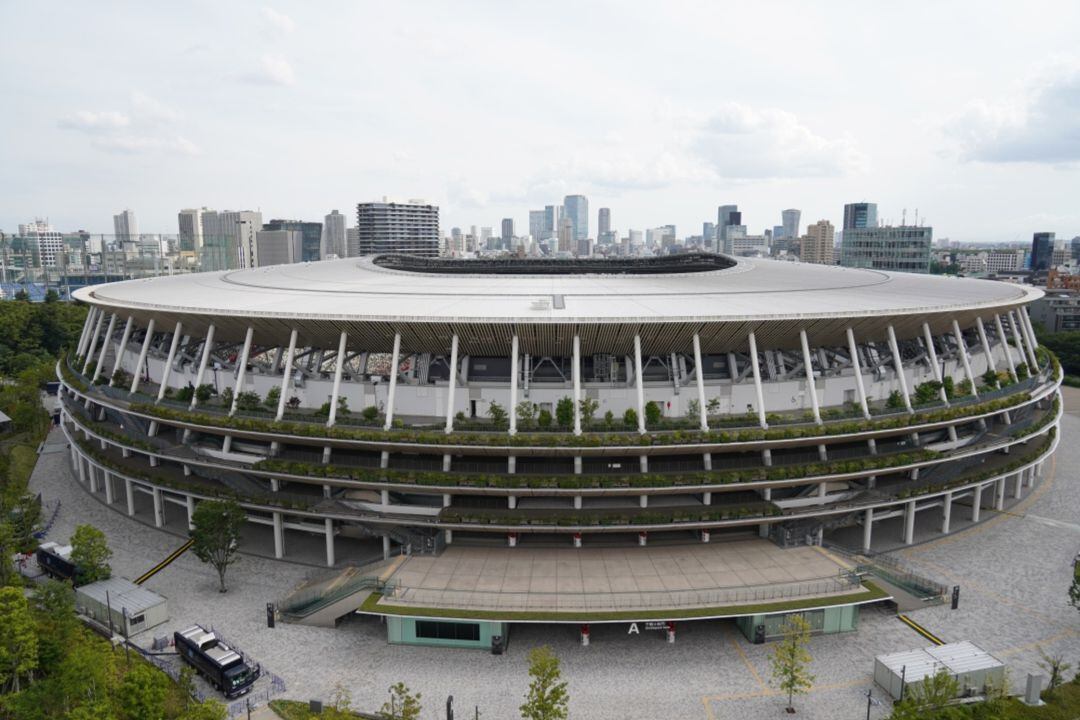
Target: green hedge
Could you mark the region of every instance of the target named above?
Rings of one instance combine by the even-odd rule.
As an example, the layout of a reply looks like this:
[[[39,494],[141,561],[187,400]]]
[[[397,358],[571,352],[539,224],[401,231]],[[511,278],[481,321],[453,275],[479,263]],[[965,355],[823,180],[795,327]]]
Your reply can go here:
[[[704,506],[700,508],[646,510],[635,513],[620,511],[549,510],[541,514],[510,510],[458,509],[448,508],[440,512],[439,522],[503,525],[558,526],[613,526],[703,522],[776,516],[784,514],[780,508],[770,502],[757,502],[747,504],[727,506]]]

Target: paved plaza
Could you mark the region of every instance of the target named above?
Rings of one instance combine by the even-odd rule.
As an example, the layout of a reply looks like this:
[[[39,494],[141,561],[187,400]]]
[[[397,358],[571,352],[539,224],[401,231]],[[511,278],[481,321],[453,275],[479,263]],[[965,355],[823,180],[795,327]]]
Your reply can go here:
[[[350,690],[357,706],[376,710],[386,698],[386,687],[401,680],[422,694],[428,717],[453,694],[458,717],[470,717],[478,704],[484,718],[513,718],[527,687],[527,650],[542,643],[552,646],[561,659],[571,693],[571,717],[619,720],[662,718],[746,719],[783,716],[784,699],[771,687],[768,666],[769,645],[750,645],[728,620],[679,623],[677,643],[669,646],[657,632],[628,635],[625,624],[593,625],[591,647],[579,646],[576,626],[513,625],[507,654],[498,657],[480,651],[387,645],[384,626],[378,618],[354,616],[333,629],[280,624],[273,630],[265,628],[265,602],[279,598],[317,570],[312,566],[247,555],[229,572],[230,592],[220,596],[214,572],[187,554],[150,580],[147,587],[168,597],[171,621],[153,632],[161,635],[194,622],[211,624],[287,683],[285,696],[301,700],[328,698],[338,682]],[[1080,615],[1067,604],[1072,560],[1080,548],[1080,442],[1080,418],[1074,396],[1067,396],[1068,413],[1061,422],[1064,441],[1035,488],[1001,514],[985,510],[981,524],[943,538],[933,530],[938,519],[918,517],[917,545],[894,553],[921,572],[962,590],[959,610],[943,605],[913,611],[910,616],[946,641],[971,640],[1007,663],[1014,690],[1019,691],[1028,672],[1037,670],[1038,648],[1063,653],[1074,665],[1080,658]],[[923,639],[884,610],[864,608],[857,633],[816,637],[810,643],[815,687],[797,702],[799,717],[822,720],[865,716],[867,688],[882,696],[871,677],[874,655],[925,646]],[[46,501],[63,501],[48,539],[66,541],[78,523],[95,524],[108,534],[116,574],[136,578],[180,545],[181,539],[107,508],[72,480],[62,436],[55,430],[31,480]],[[871,718],[883,718],[890,712],[887,704],[872,708]],[[147,646],[152,640],[146,633],[136,639]]]

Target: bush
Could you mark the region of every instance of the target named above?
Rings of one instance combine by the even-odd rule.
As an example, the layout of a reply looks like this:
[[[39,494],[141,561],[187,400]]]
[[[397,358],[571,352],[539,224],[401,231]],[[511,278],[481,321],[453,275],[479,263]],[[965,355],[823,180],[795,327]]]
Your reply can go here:
[[[604,419],[604,423],[607,428],[613,427],[614,423],[614,414],[611,410],[605,411]]]
[[[545,429],[550,427],[553,419],[551,414],[547,409],[542,409],[539,413],[537,422],[540,427]]]
[[[574,404],[572,399],[568,397],[563,397],[557,402],[555,416],[559,426],[565,428],[572,427],[574,420]]]
[[[379,409],[375,406],[366,406],[361,412],[361,417],[365,420],[370,421],[374,421],[378,418],[379,414]]]
[[[251,411],[259,409],[261,402],[261,398],[257,393],[250,391],[246,391],[238,394],[236,398],[237,406],[240,410]]]
[[[268,391],[263,403],[270,408],[276,409],[281,396],[281,391],[279,387],[275,386]]]
[[[623,424],[629,429],[631,428],[636,429],[638,426],[638,415],[635,409],[629,408],[624,412],[623,419]]]
[[[201,403],[207,402],[215,393],[213,385],[204,383],[195,389],[195,398]]]
[[[233,398],[233,390],[230,388],[225,388],[220,394],[220,399],[223,406],[227,407],[231,407],[232,402]]]
[[[175,392],[175,398],[180,401],[185,402],[189,402],[194,395],[194,389],[190,384],[181,388]]]
[[[900,391],[894,390],[889,395],[886,402],[886,408],[895,409],[903,408],[904,406],[903,396]]]
[[[531,428],[536,421],[537,409],[535,404],[528,400],[525,400],[518,403],[515,409],[519,426],[526,428]]]
[[[645,404],[644,412],[645,411],[646,422],[650,426],[655,426],[662,419],[662,410],[660,405],[654,401],[650,401]]]
[[[488,415],[497,427],[506,427],[508,418],[507,411],[498,403],[494,401],[491,401],[488,409]]]

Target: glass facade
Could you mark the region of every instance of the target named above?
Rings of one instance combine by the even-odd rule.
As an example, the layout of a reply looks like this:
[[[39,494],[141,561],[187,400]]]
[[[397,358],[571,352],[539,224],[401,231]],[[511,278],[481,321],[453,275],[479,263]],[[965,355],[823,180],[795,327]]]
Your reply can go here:
[[[849,267],[921,273],[929,273],[932,239],[932,227],[901,226],[897,227],[876,227],[844,229],[841,246],[841,265]]]

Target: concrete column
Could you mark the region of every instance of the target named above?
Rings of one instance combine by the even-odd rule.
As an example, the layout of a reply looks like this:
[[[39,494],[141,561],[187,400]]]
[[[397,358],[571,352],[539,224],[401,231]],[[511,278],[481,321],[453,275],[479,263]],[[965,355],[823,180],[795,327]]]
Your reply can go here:
[[[106,313],[100,309],[94,329],[90,337],[86,352],[86,358],[81,372],[85,375],[92,361],[96,351],[97,339],[101,331],[101,327]]]
[[[507,496],[508,504],[508,509],[512,510],[517,508],[517,497],[513,495]]]
[[[182,323],[178,321],[175,326],[166,363],[163,368],[161,381],[157,397],[157,401],[161,401],[165,396],[179,343],[181,337]]]
[[[132,517],[135,515],[134,494],[134,488],[131,480],[125,478],[125,490],[126,496],[127,514]]]
[[[449,545],[453,543],[453,531],[450,529],[445,529],[444,532],[444,539],[446,544]]]
[[[107,470],[103,470],[103,481],[105,492],[107,505],[111,506],[113,503],[113,490],[111,473]]]
[[[820,425],[822,422],[818,400],[817,396],[811,357],[807,335],[804,329],[800,329],[800,338],[808,390],[811,399],[814,422]]]
[[[96,307],[91,306],[89,310],[80,335],[76,350],[76,356],[83,356],[87,345],[90,332],[96,321],[96,313],[98,312]]]
[[[643,494],[639,496],[639,506],[642,508],[648,508],[648,496]]]
[[[708,431],[707,413],[707,405],[704,388],[702,359],[699,334],[696,331],[693,336],[693,346],[695,369],[695,379],[698,398],[700,429],[703,431]]]
[[[922,325],[924,344],[928,352],[932,374],[936,382],[940,385],[943,381],[941,369],[938,363],[938,358],[933,341],[933,338],[928,323],[924,322]],[[943,403],[948,405],[949,401],[943,385],[939,389],[939,396]]]
[[[142,379],[142,373],[145,366],[147,356],[153,337],[155,325],[155,319],[151,318],[148,322],[143,342],[137,362],[132,374],[132,381],[129,392],[133,394],[137,391]]]
[[[764,404],[763,391],[761,381],[755,333],[751,331],[748,336],[749,346],[749,350],[757,404],[757,412],[760,426],[764,429],[768,428]]]
[[[864,553],[869,552],[871,548],[873,520],[873,508],[868,508],[864,511],[863,530],[863,539],[862,548]]]
[[[340,391],[346,349],[347,333],[342,331],[339,338],[338,354],[335,360],[335,370],[329,409],[328,419],[326,423],[327,427],[333,427],[336,421],[337,408]]]
[[[856,382],[857,393],[860,405],[865,418],[869,419],[871,416],[868,407],[862,373],[853,331],[851,327],[847,327],[846,332],[850,354]]]
[[[1003,350],[1010,375],[1014,382],[1018,380],[1016,372],[1015,365],[1010,349],[1008,345],[1001,320],[1000,314],[995,314],[994,319],[997,336]]]
[[[644,434],[646,431],[644,405],[645,407],[643,381],[643,372],[640,334],[635,334],[634,341],[634,348],[635,376],[637,404],[638,426],[639,433]]]
[[[905,407],[909,413],[913,413],[906,376],[904,372],[902,360],[899,350],[898,344],[893,326],[890,324],[887,328],[888,340],[893,360],[894,367],[900,387]]]
[[[396,332],[394,338],[390,374],[386,416],[384,426],[384,430],[390,430],[392,426],[393,422],[396,388],[398,372],[400,361],[400,351],[401,337],[400,332]]]
[[[207,334],[204,343],[200,363],[194,383],[196,390],[202,385],[205,373],[209,360],[213,343],[215,330],[215,326],[212,322],[208,328]],[[193,393],[188,410],[194,410],[197,404],[197,393]]]
[[[335,566],[335,547],[333,521],[331,518],[324,518],[326,549],[326,563],[329,568]]]
[[[459,344],[458,336],[455,332],[452,337],[451,348],[451,355],[448,390],[445,432],[448,434],[453,431],[453,423],[455,411],[454,401],[457,382],[457,368]]]
[[[986,334],[984,324],[981,317],[976,317],[976,325],[982,348],[988,364],[988,369],[996,373],[997,371],[996,366]],[[997,385],[996,380],[994,385]]]
[[[281,512],[273,512],[273,519],[274,545],[275,559],[281,559],[284,557],[284,539],[283,516]]]
[[[287,401],[290,382],[293,372],[293,363],[298,335],[298,331],[295,328],[291,330],[289,345],[286,354],[283,369],[283,375],[280,387],[278,405],[276,410],[275,421],[280,421],[283,416]]]
[[[960,355],[966,378],[970,381],[973,396],[978,397],[975,378],[972,373],[967,347],[958,323],[955,319],[952,322],[954,335],[958,344]]]
[[[246,376],[246,366],[249,358],[253,335],[253,327],[249,326],[246,330],[244,343],[239,361],[231,406],[229,412],[229,416],[235,415],[238,405],[238,396],[243,390],[244,383]]]
[[[580,404],[581,402],[581,372],[580,339],[579,335],[575,334],[573,338],[572,357],[573,407],[573,431],[575,435],[580,436],[582,432]]]
[[[452,503],[452,496],[448,493],[444,493],[442,496],[442,507],[450,507]]]
[[[129,341],[133,327],[134,321],[131,315],[127,319],[120,343],[116,350],[113,367],[109,377],[109,387],[114,385],[113,379],[117,372],[121,367],[122,359]]]
[[[380,492],[380,496],[381,504],[385,506],[390,505],[390,497],[388,489],[382,489]]]
[[[519,352],[519,341],[517,333],[512,335],[511,350],[510,407],[508,408],[509,422],[509,427],[508,434],[512,436],[516,434],[517,430],[517,415],[516,410],[518,402],[519,362],[518,354]]]
[[[507,474],[511,474],[511,475],[516,473],[516,456],[511,455],[507,457]]]
[[[1014,311],[1009,311],[1008,315],[1010,326],[1012,330],[1015,342],[1022,358],[1024,358],[1024,363],[1028,365],[1029,375],[1033,374],[1033,369],[1030,363],[1030,359],[1031,355],[1028,354],[1026,346],[1017,316]]]
[[[156,487],[152,489],[153,504],[154,508],[155,525],[160,528],[164,526],[164,512],[162,492],[159,488]]]
[[[952,492],[947,492],[943,499],[943,519],[941,529],[942,534],[949,534],[950,530],[951,516],[951,509],[953,497]]]
[[[1004,510],[1004,502],[1006,493],[1005,482],[1005,478],[1003,477],[995,481],[995,509],[1000,512]]]
[[[189,531],[194,529],[194,525],[193,518],[195,510],[195,499],[191,494],[184,497],[186,501],[187,519],[188,527]]]
[[[983,485],[978,485],[973,490],[971,521],[976,524],[980,519],[982,499],[982,495]]]
[[[105,362],[109,344],[114,332],[117,318],[117,313],[112,313],[102,344],[99,359],[91,379],[91,384],[95,383],[100,376],[102,368]]]
[[[390,559],[390,538],[388,534],[382,534],[382,543],[384,561]]]
[[[703,469],[707,471],[711,471],[713,469],[712,465],[712,454],[707,452],[703,454]]]
[[[1022,492],[1023,472],[1017,472],[1014,476],[1014,485],[1013,498],[1017,499],[1021,498]]]
[[[96,467],[87,460],[87,465],[90,493],[95,495],[97,491],[97,482]]]
[[[712,495],[712,491],[707,491],[703,493],[702,500],[703,505],[711,505]]]
[[[1039,369],[1037,358],[1035,352],[1038,342],[1025,307],[1019,307],[1016,311],[1020,321],[1020,327],[1026,338],[1028,347],[1028,355],[1033,370],[1032,374]]]
[[[907,546],[913,544],[914,534],[914,528],[916,509],[916,505],[915,500],[911,500],[906,503],[905,510],[905,521],[904,542]]]

